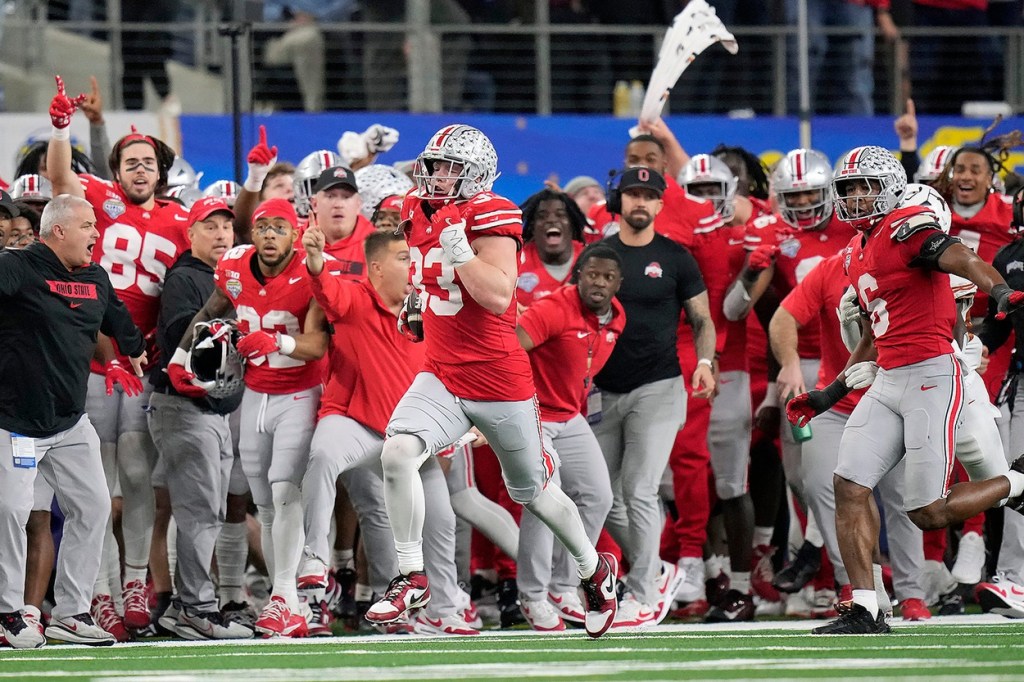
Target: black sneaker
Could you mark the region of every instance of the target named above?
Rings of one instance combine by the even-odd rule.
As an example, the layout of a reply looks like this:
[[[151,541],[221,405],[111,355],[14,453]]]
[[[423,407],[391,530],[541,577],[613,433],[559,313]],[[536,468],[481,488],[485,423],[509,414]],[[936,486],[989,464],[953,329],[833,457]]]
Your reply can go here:
[[[821,565],[821,549],[805,541],[799,550],[793,561],[782,570],[776,574],[772,583],[779,591],[789,593],[796,593],[805,587],[819,570]]]
[[[1020,513],[1024,514],[1024,495],[1008,498],[1005,507]],[[1009,468],[1019,473],[1024,473],[1024,455],[1021,455],[1013,461]]]
[[[965,599],[958,588],[940,596],[937,603],[937,615],[941,616],[956,615],[960,615],[965,613]]]
[[[839,617],[825,625],[811,630],[811,634],[831,634],[835,635],[850,634],[886,634],[892,631],[885,619],[883,614],[880,610],[877,617],[872,617],[864,606],[851,602],[848,609],[844,603],[842,609],[836,608],[840,613]]]
[[[357,577],[355,570],[346,568],[335,571],[333,577],[337,588],[331,591],[329,586],[327,602],[332,613],[339,620],[347,622],[353,621],[356,617],[356,605],[354,594]]]
[[[752,595],[742,593],[734,589],[730,589],[719,603],[712,607],[705,617],[705,623],[720,623],[753,621],[756,609]]]
[[[525,616],[521,612],[518,600],[518,587],[515,579],[507,579],[499,581],[497,601],[499,610],[501,629],[508,629],[523,625],[527,623]]]

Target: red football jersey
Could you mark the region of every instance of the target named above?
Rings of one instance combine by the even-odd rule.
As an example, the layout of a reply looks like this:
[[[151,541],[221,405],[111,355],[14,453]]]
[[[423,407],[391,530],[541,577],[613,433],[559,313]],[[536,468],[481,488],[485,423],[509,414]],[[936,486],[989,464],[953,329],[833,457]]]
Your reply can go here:
[[[556,280],[548,271],[541,260],[536,245],[531,242],[524,245],[520,255],[519,275],[517,281],[517,297],[520,304],[527,306],[539,299],[549,295],[559,289],[571,279],[572,267],[563,280]],[[574,241],[571,263],[574,264],[583,248],[583,244]]]
[[[920,230],[901,243],[892,238],[892,225],[898,220],[923,211],[915,206],[895,210],[868,234],[855,236],[844,253],[844,270],[856,289],[861,306],[869,312],[880,368],[895,368],[952,353],[952,331],[956,315],[956,309],[948,273],[908,266],[919,254],[922,244],[935,230]]]
[[[458,398],[483,401],[517,401],[531,399],[535,393],[529,360],[515,333],[517,310],[515,292],[508,308],[500,315],[495,315],[478,304],[463,287],[457,270],[443,262],[438,230],[433,227],[425,211],[430,205],[410,192],[403,203],[402,217],[410,250],[412,281],[425,305],[423,318],[426,353],[425,369],[435,374],[450,392]],[[500,236],[514,239],[521,249],[522,218],[520,209],[509,200],[489,192],[482,193],[456,204],[466,224],[466,234],[470,243],[482,236]]]
[[[423,343],[413,343],[397,331],[397,316],[387,308],[377,292],[368,281],[357,283],[341,281],[325,269],[316,277],[312,278],[312,292],[334,328],[329,376],[321,401],[319,419],[332,414],[345,415],[382,435],[394,409],[410,385],[415,375],[422,367],[425,352]]]
[[[748,371],[747,350],[747,320],[732,321],[724,320],[723,312],[723,328],[718,334],[725,334],[725,341],[719,356],[719,372],[738,371]],[[728,279],[730,283],[736,279],[744,264],[746,252],[744,248],[746,225],[734,225],[719,230],[715,232],[723,237],[720,243],[722,249],[726,251],[728,259]]]
[[[583,304],[576,286],[567,284],[550,295],[535,302],[519,319],[518,323],[534,342],[535,346],[529,353],[542,421],[565,422],[579,414],[592,384],[592,379],[603,367],[625,325],[625,312],[618,299],[612,298],[612,319],[602,328],[595,314]]]
[[[964,218],[952,211],[951,235],[959,237],[967,246],[973,250],[987,263],[992,263],[998,250],[1015,239],[1018,233],[1012,226],[1012,197],[997,193],[991,193],[987,198],[981,210],[972,218]],[[983,317],[987,314],[988,296],[979,290],[971,310],[971,317]]]
[[[746,247],[750,249],[762,243],[775,243],[780,250],[776,258],[773,285],[780,296],[785,296],[817,265],[825,259],[841,251],[850,241],[857,232],[853,227],[834,216],[824,230],[795,230],[775,215],[757,217],[749,223],[746,238]],[[816,359],[821,357],[819,333],[809,330],[807,334],[801,333],[798,351],[801,358]]]
[[[233,302],[237,314],[239,330],[245,333],[260,330],[273,334],[280,332],[293,336],[303,333],[306,318],[313,295],[309,275],[304,264],[302,252],[296,251],[284,271],[274,277],[257,279],[258,266],[254,261],[258,256],[254,245],[242,245],[233,248],[224,254],[218,263],[215,273],[216,286]],[[245,383],[251,390],[269,394],[287,394],[307,390],[321,383],[323,375],[322,360],[308,361],[298,360],[275,352],[266,357],[261,364],[248,363],[245,372]]]
[[[831,383],[846,367],[850,354],[842,340],[837,314],[839,302],[849,283],[843,268],[844,257],[842,253],[831,256],[818,264],[780,304],[801,325],[800,336],[808,329],[820,329],[821,351],[821,360],[816,388],[822,388]],[[850,392],[832,408],[843,414],[850,414],[866,389]]]
[[[114,289],[144,336],[155,330],[159,308],[159,298],[162,291],[166,271],[190,245],[187,233],[189,225],[188,211],[176,202],[158,199],[153,209],[146,210],[129,200],[120,185],[88,174],[83,174],[79,176],[87,201],[93,206],[100,236],[93,250],[93,260],[107,271]],[[93,361],[93,371],[102,373],[102,368]]]
[[[351,234],[347,237],[326,245],[324,253],[334,259],[326,261],[325,268],[337,277],[352,281],[361,281],[367,278],[364,249],[364,243],[367,237],[375,231],[374,225],[360,214]]]

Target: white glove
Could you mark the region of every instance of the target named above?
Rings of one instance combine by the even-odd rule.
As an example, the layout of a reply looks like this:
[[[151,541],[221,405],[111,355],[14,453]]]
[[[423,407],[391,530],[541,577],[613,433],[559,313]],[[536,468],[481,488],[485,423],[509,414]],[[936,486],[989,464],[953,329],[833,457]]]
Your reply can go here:
[[[353,162],[364,159],[370,155],[370,151],[363,136],[353,131],[346,131],[339,140],[337,146],[342,165],[351,166]]]
[[[362,133],[362,138],[369,153],[372,154],[381,153],[389,151],[399,140],[399,132],[395,129],[379,124],[373,124]]]
[[[976,371],[981,364],[983,348],[983,343],[978,335],[968,334],[967,340],[962,350],[963,359],[969,372]]]
[[[462,220],[457,222],[452,222],[443,228],[439,236],[439,241],[443,251],[443,259],[448,263],[457,268],[472,260],[475,256],[466,234],[466,222]]]
[[[855,289],[851,286],[842,296],[837,311],[842,339],[848,350],[852,351],[858,344],[862,335],[860,309]]]
[[[844,383],[852,390],[856,390],[870,386],[873,382],[878,371],[878,366],[876,362],[872,361],[865,361],[856,364],[845,370],[845,376]]]

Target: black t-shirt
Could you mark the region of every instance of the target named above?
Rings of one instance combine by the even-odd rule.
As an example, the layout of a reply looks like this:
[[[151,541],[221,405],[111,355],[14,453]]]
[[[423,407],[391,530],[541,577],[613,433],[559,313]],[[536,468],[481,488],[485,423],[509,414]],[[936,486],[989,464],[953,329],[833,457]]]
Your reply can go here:
[[[987,317],[978,333],[983,343],[993,353],[1008,340],[1011,331],[1015,333],[1015,361],[1011,366],[1011,371],[1021,371],[1021,363],[1024,358],[1024,314],[1016,313],[1008,316],[1002,320],[996,320],[997,302],[989,296],[989,305]],[[1005,280],[1008,286],[1015,290],[1024,290],[1024,237],[1020,237],[1001,248],[994,257],[992,265]]]
[[[600,389],[616,393],[625,393],[652,382],[681,375],[676,348],[678,328],[683,302],[707,290],[695,259],[686,248],[657,233],[652,242],[640,248],[624,245],[617,234],[602,242],[619,253],[623,266],[623,281],[617,297],[626,311],[626,326],[604,368],[595,378],[595,383]]]

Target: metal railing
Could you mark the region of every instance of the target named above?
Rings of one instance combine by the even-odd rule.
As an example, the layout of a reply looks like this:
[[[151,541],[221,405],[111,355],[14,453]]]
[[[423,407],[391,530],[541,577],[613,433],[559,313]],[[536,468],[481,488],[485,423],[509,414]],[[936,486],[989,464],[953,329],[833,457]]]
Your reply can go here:
[[[323,108],[330,110],[489,111],[504,113],[611,113],[616,82],[640,80],[645,86],[665,27],[543,23],[525,25],[431,24],[414,18],[406,23],[327,23],[316,26],[323,53]],[[1024,28],[903,28],[904,40],[891,45],[876,37],[873,69],[875,114],[901,113],[907,95],[916,97],[919,113],[959,112],[962,101],[975,99],[1005,101],[1016,111],[1024,110]],[[795,113],[786,92],[794,77],[787,73],[787,51],[791,54],[796,41],[793,26],[733,27],[741,49],[735,57],[714,45],[689,68],[672,94],[668,106],[673,113],[725,113],[783,115]],[[230,86],[230,53],[222,28],[207,5],[201,5],[192,21],[166,24],[121,24],[117,22],[47,22],[44,14],[16,13],[3,18],[0,63],[31,73],[46,67],[46,29],[54,28],[94,39],[108,48],[109,61],[92,67],[113,84],[120,84],[122,72],[140,68],[117,47],[129,36],[169,36],[174,59],[201,71],[220,74]],[[317,80],[318,67],[302,56],[270,62],[271,47],[295,27],[289,24],[258,23],[243,26],[239,70],[243,107],[249,110],[302,110],[309,79]],[[836,69],[844,42],[858,35],[855,30],[830,28],[825,33],[836,50],[825,55],[813,108],[818,113],[840,113],[847,103],[841,85],[846,74]],[[124,102],[120,87],[114,87],[110,107],[117,108]]]

